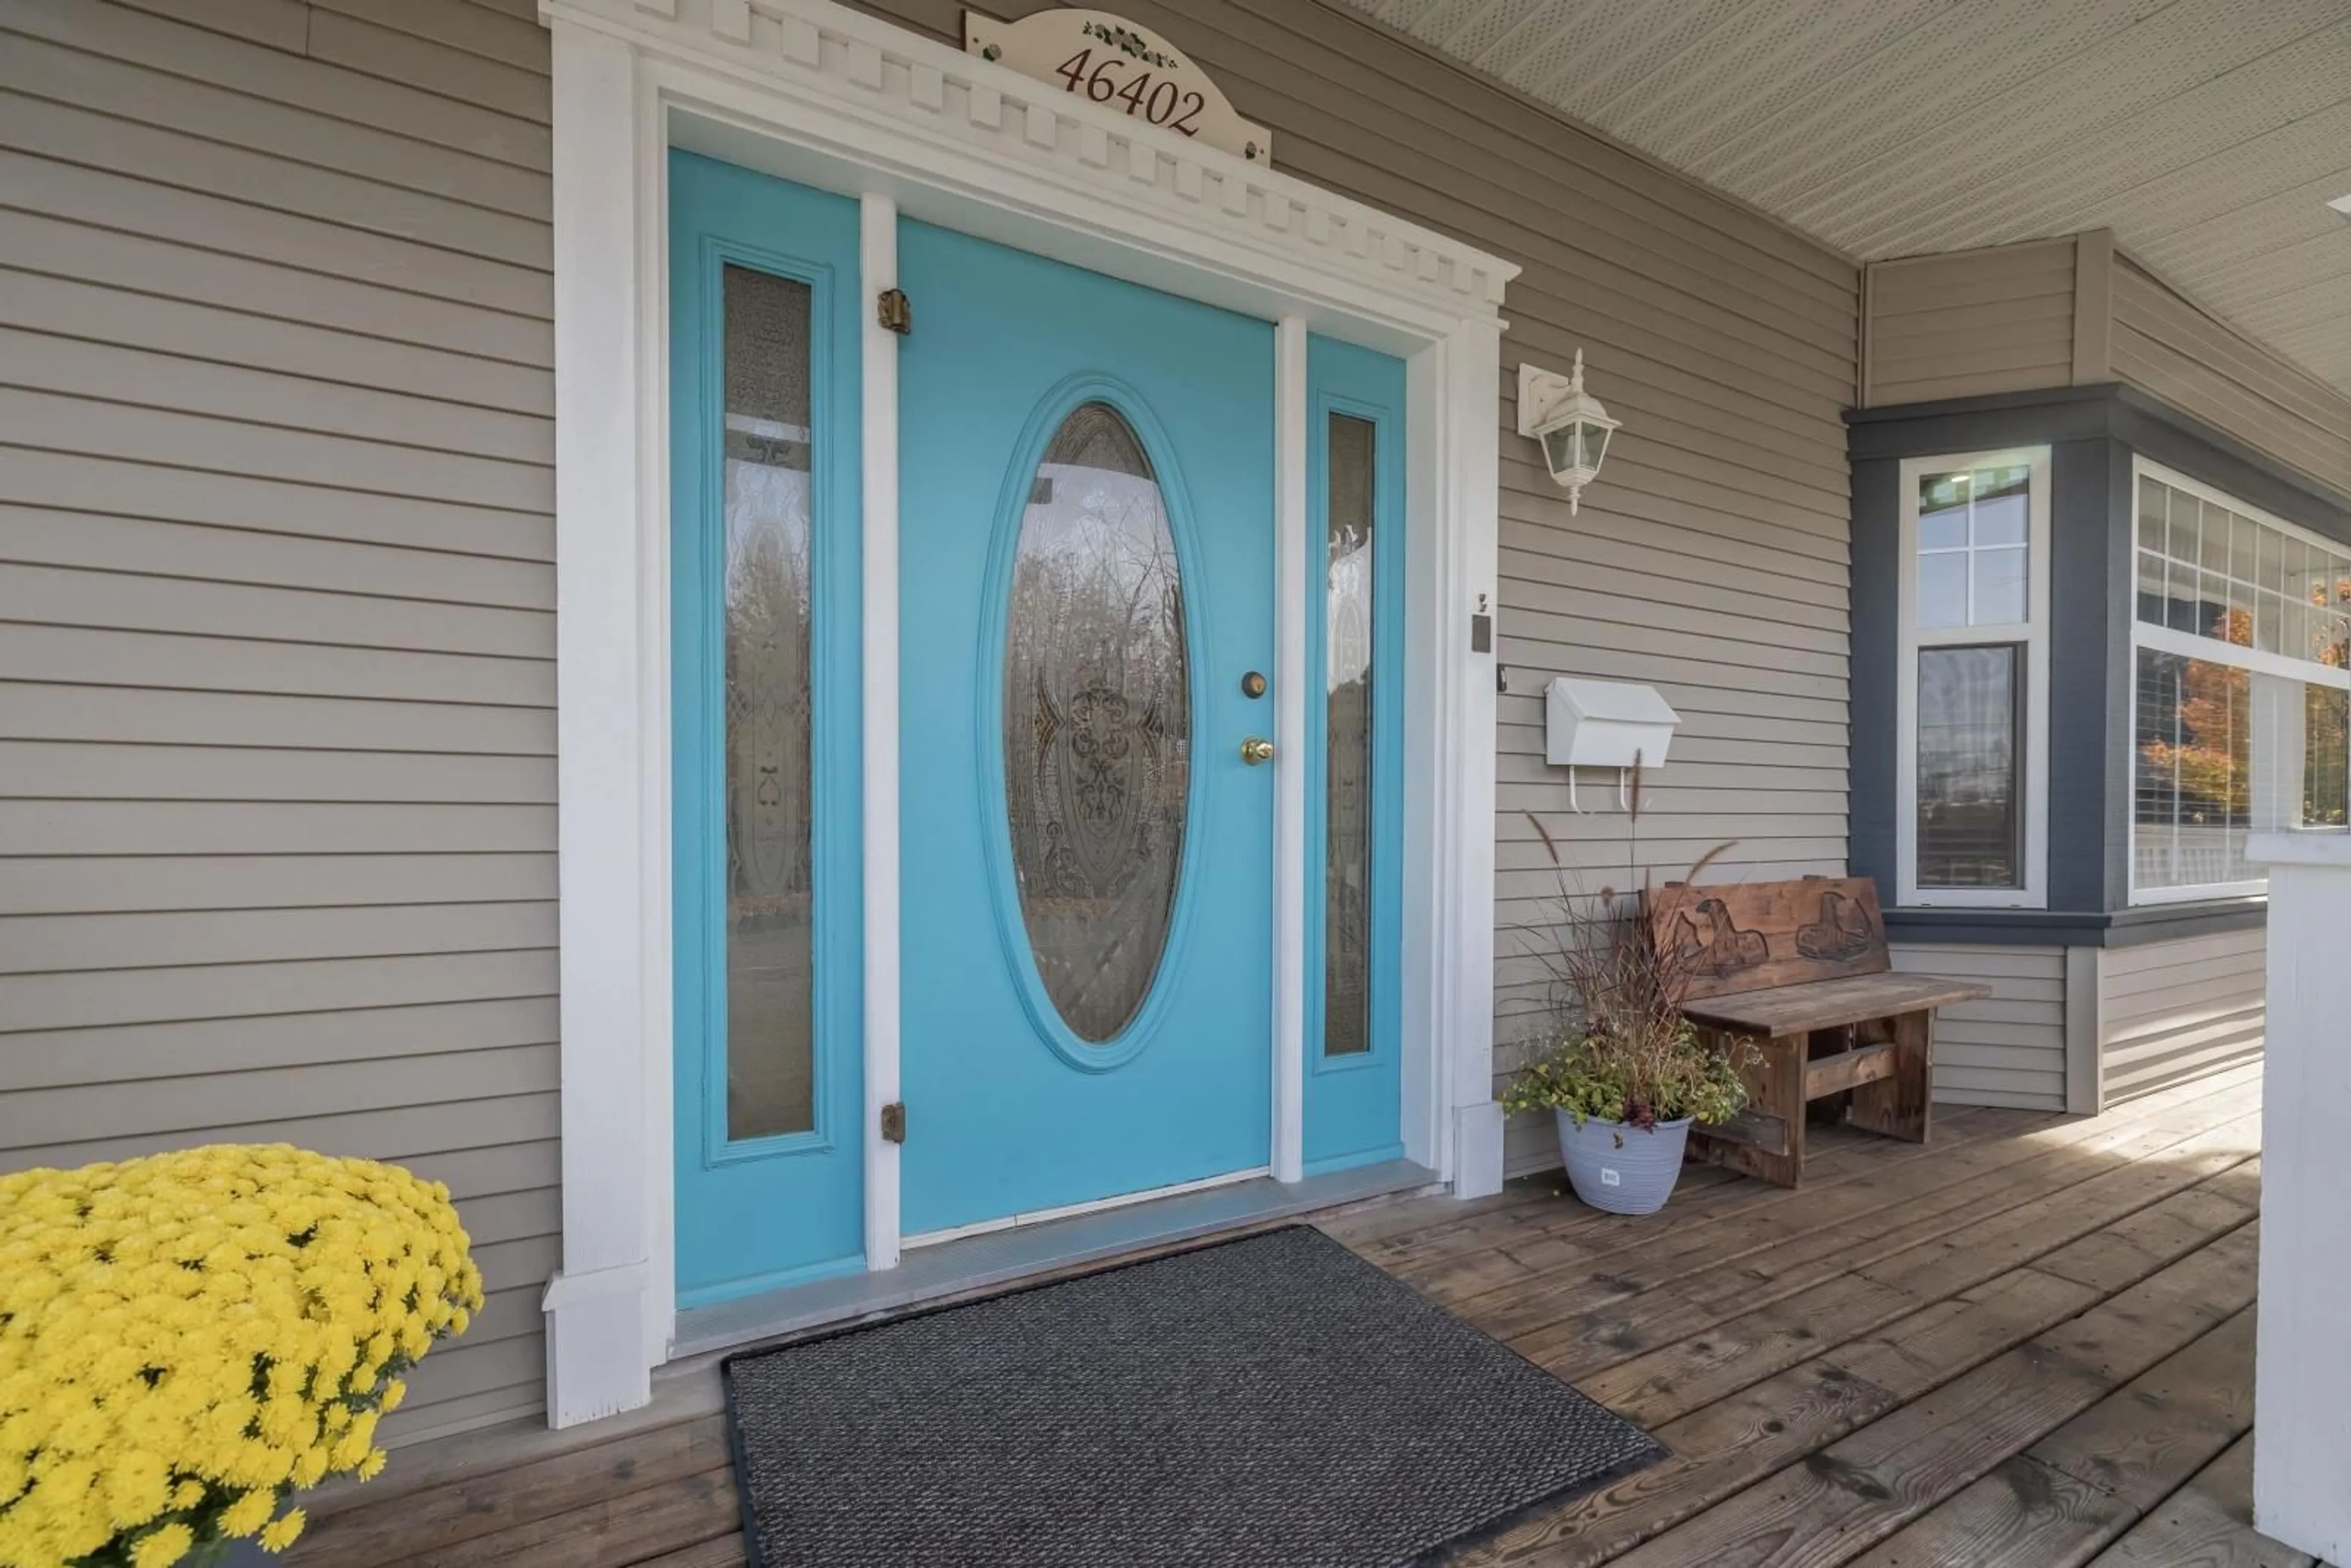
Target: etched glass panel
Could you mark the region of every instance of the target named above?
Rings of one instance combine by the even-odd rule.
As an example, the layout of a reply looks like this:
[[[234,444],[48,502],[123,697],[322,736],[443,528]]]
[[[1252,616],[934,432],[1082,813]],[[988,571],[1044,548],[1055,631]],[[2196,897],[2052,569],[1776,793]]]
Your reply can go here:
[[[1372,911],[1374,474],[1376,426],[1364,420],[1333,413],[1329,421],[1326,544],[1326,802],[1323,1052],[1330,1056],[1358,1054],[1371,1050],[1369,980]]]
[[[726,846],[727,1136],[733,1141],[810,1130],[814,1127],[810,720],[810,289],[801,282],[730,265],[724,268],[724,790]]]
[[[1164,498],[1140,440],[1112,406],[1090,402],[1073,411],[1052,438],[1032,483],[1014,561],[1007,627],[1004,729],[1008,818],[1021,915],[1046,992],[1072,1032],[1092,1044],[1112,1040],[1131,1023],[1149,994],[1165,945],[1177,893],[1189,779],[1188,681],[1182,582]]]

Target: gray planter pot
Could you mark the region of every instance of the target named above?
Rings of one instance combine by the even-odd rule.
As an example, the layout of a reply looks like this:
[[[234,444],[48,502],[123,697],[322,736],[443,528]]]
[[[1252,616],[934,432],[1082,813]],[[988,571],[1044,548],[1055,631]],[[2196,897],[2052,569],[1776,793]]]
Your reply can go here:
[[[1562,1161],[1574,1191],[1584,1203],[1606,1212],[1627,1215],[1646,1215],[1658,1211],[1670,1197],[1681,1168],[1690,1119],[1657,1124],[1649,1130],[1589,1117],[1579,1128],[1572,1113],[1563,1110],[1555,1113]]]

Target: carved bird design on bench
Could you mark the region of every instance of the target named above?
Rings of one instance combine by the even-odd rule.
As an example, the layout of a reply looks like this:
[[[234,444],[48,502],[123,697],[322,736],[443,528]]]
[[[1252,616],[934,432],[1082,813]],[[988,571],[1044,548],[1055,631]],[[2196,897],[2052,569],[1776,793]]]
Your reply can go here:
[[[1805,958],[1824,962],[1844,962],[1869,950],[1875,935],[1866,913],[1858,903],[1834,890],[1822,893],[1818,921],[1800,926],[1795,940],[1798,952]]]
[[[1672,939],[1673,953],[1690,971],[1719,977],[1763,965],[1768,959],[1768,944],[1763,933],[1736,928],[1722,900],[1710,898],[1697,903],[1696,913],[1708,923],[1704,936],[1687,911],[1677,915]]]

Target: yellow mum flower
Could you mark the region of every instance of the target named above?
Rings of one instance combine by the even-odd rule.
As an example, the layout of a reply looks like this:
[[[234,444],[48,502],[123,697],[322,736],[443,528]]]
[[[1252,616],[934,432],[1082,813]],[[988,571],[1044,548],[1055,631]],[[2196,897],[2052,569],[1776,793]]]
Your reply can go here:
[[[239,1538],[249,1537],[269,1522],[277,1503],[275,1490],[257,1489],[244,1493],[219,1515],[218,1528],[224,1535]]]
[[[132,1568],[166,1568],[184,1557],[194,1544],[193,1532],[186,1524],[173,1522],[149,1533],[138,1541],[131,1550]]]
[[[143,1524],[171,1506],[172,1487],[169,1469],[159,1455],[151,1451],[132,1450],[111,1455],[102,1479],[112,1522],[125,1530]]]
[[[297,1488],[307,1489],[315,1485],[329,1473],[332,1466],[332,1457],[327,1445],[319,1445],[305,1449],[293,1459],[291,1477]]]
[[[305,1521],[304,1511],[298,1507],[291,1510],[273,1521],[261,1531],[260,1543],[264,1550],[274,1553],[282,1552],[300,1535]]]
[[[201,1541],[257,1532],[276,1551],[300,1532],[299,1510],[272,1520],[284,1491],[344,1470],[372,1478],[385,1463],[372,1438],[378,1415],[398,1403],[403,1385],[382,1374],[394,1354],[412,1360],[463,1324],[482,1301],[481,1281],[444,1187],[368,1161],[329,1158],[286,1146],[217,1146],[75,1169],[0,1175],[0,1563],[47,1563],[97,1556],[142,1568],[179,1562]]]

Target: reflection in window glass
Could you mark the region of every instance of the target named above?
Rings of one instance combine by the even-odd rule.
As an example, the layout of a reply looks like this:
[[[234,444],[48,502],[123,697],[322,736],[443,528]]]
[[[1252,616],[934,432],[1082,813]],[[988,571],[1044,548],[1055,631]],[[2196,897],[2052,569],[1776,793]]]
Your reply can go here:
[[[726,859],[727,1136],[735,1140],[807,1131],[814,1127],[810,719],[810,289],[803,283],[730,264],[723,276],[724,480],[724,793]]]
[[[1919,523],[1919,547],[1922,551],[1964,550],[1969,542],[1968,496],[1955,484],[1940,484],[1930,478],[1922,492]],[[1940,477],[1947,482],[1956,476],[1945,476]]]
[[[2161,555],[2168,550],[2168,488],[2152,478],[2142,476],[2138,482],[2138,545],[2141,549]]]
[[[2026,469],[2010,469],[1994,473],[1989,479],[1979,475],[1972,519],[1970,543],[1980,548],[2026,544],[2028,534]]]
[[[1923,649],[1918,653],[1917,831],[1917,884],[1924,888],[2011,888],[2022,885],[2022,747],[2020,738],[2024,647],[2014,645]]]
[[[2343,826],[2351,800],[2351,692],[2143,648],[2137,664],[2135,818],[2137,842],[2135,886],[2159,890],[2257,882],[2262,872],[2243,856],[2246,834],[2280,828]]]
[[[1922,475],[1918,495],[1917,625],[1923,629],[2019,625],[2029,618],[2029,465],[2001,465]]]
[[[2135,887],[2163,889],[2241,883],[2253,875],[2244,856],[2244,841],[2253,823],[2254,767],[2253,677],[2248,670],[2141,648],[2136,672]]]
[[[2300,824],[2310,827],[2343,827],[2351,824],[2351,691],[2311,685],[2304,687],[2304,763]]]
[[[1358,1054],[1371,1050],[1369,963],[1372,950],[1373,722],[1374,650],[1374,541],[1376,427],[1369,421],[1333,413],[1329,419],[1326,544],[1326,823],[1323,1051],[1326,1055]]]
[[[1967,553],[1963,551],[1921,555],[1918,567],[1918,623],[1921,628],[1935,629],[1967,626],[1970,587]]]
[[[1973,624],[2007,625],[2022,624],[2028,618],[2026,568],[2026,552],[2022,549],[1996,549],[1976,552],[1973,561]]]

